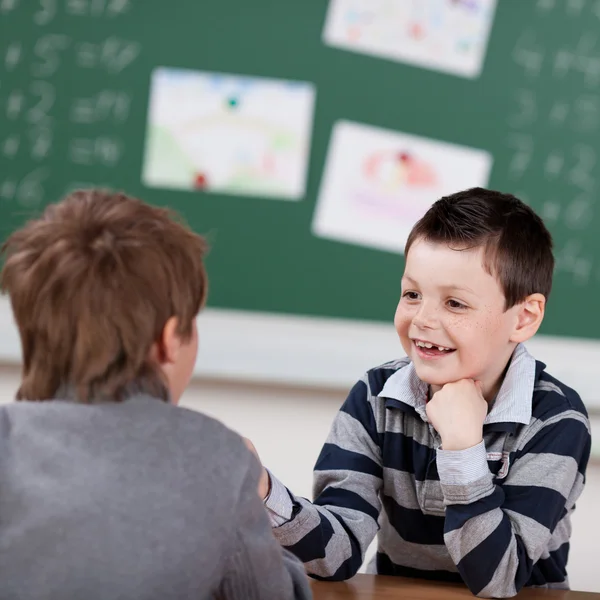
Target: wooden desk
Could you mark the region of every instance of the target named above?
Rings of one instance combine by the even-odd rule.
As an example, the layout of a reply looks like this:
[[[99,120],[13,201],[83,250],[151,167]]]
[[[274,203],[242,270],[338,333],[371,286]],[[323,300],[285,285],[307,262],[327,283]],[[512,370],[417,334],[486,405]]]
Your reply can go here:
[[[402,578],[360,574],[345,582],[326,582],[312,581],[312,588],[315,600],[390,600],[394,599],[413,600],[471,600],[475,598],[466,587],[454,584],[443,584]],[[600,600],[600,594],[583,592],[535,589],[525,589],[516,597],[520,600],[553,600]]]

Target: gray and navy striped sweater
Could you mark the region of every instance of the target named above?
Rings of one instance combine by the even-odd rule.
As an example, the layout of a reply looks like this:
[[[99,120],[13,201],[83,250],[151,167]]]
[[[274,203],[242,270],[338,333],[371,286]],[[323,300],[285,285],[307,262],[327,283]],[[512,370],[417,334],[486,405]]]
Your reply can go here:
[[[520,345],[516,349],[499,393],[484,423],[484,443],[460,452],[443,451],[440,438],[426,417],[427,385],[420,381],[409,359],[395,361],[371,370],[355,385],[337,415],[315,467],[314,503],[295,496],[273,477],[272,492],[266,502],[277,539],[304,562],[307,572],[318,579],[342,580],[353,576],[362,564],[367,547],[377,534],[377,553],[369,572],[465,583],[473,593],[485,597],[512,597],[524,586],[569,587],[566,568],[571,530],[570,516],[583,489],[591,444],[588,415],[577,393],[555,379]]]

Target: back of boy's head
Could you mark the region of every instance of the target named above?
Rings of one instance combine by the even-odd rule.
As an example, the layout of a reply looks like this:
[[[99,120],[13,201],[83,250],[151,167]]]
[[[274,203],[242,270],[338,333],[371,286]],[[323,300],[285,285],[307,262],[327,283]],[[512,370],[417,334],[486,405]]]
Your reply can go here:
[[[52,399],[62,389],[72,390],[79,402],[122,400],[132,384],[143,382],[145,391],[167,400],[168,394],[165,380],[159,366],[149,358],[152,345],[159,340],[166,322],[172,317],[177,317],[181,338],[186,341],[192,334],[194,321],[206,299],[207,281],[203,260],[206,245],[203,239],[175,219],[168,209],[154,207],[120,193],[97,190],[83,190],[72,193],[61,202],[48,207],[40,218],[32,221],[11,235],[2,248],[5,260],[0,281],[2,291],[9,294],[16,323],[21,337],[23,360],[23,380],[16,398],[28,400]]]
[[[444,244],[458,251],[470,248],[484,247],[484,266],[488,272],[496,277],[504,292],[506,310],[517,304],[531,294],[542,293],[547,300],[551,290],[554,265],[552,237],[542,220],[534,211],[515,196],[481,188],[473,188],[442,198],[434,203],[427,212],[414,226],[405,245],[405,255],[417,239]]]

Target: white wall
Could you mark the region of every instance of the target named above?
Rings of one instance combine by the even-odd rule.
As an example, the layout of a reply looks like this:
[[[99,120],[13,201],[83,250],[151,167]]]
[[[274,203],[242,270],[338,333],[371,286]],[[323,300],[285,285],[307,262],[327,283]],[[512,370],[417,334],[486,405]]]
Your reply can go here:
[[[344,390],[339,392],[247,384],[195,380],[182,399],[182,405],[202,411],[221,420],[233,429],[252,439],[266,465],[298,495],[311,498],[312,469],[335,413],[345,396]],[[569,572],[573,589],[600,592],[600,572],[597,565],[600,548],[600,516],[597,506],[600,499],[600,464],[589,469],[587,487],[576,511]],[[18,384],[18,372],[16,367],[0,367],[0,400],[12,399]],[[600,419],[593,422],[597,440],[600,435]]]

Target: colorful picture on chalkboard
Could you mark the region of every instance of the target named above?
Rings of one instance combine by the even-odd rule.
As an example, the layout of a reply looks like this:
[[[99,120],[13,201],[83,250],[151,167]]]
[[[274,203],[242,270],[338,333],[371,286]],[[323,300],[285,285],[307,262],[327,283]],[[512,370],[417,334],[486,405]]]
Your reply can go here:
[[[323,34],[325,43],[348,50],[369,54],[418,66],[470,78],[476,78],[481,72],[497,0],[331,0]]]
[[[146,145],[142,179],[147,186],[259,196],[298,200],[304,196],[312,127],[315,87],[310,83],[175,69],[159,68],[153,72],[151,87]]]
[[[445,195],[471,187],[487,185],[492,163],[492,156],[485,151],[347,121],[339,121],[334,125],[312,226],[313,233],[317,236],[394,252],[401,253],[411,228],[435,200]]]

